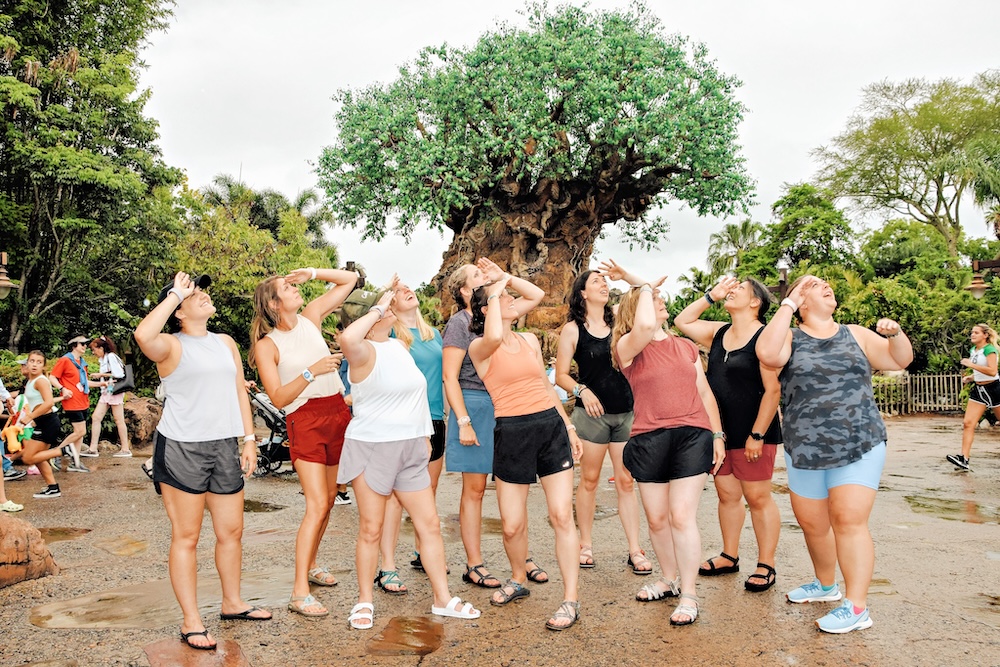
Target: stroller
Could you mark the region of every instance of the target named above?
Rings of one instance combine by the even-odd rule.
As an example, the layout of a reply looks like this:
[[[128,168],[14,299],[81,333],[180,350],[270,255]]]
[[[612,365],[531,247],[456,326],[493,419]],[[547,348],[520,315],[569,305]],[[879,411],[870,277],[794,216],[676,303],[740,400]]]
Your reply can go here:
[[[262,419],[270,431],[270,435],[258,444],[257,466],[253,474],[257,477],[263,477],[278,470],[283,462],[290,461],[290,456],[287,442],[287,431],[284,411],[275,407],[265,392],[250,392],[249,396],[251,405],[256,415]]]

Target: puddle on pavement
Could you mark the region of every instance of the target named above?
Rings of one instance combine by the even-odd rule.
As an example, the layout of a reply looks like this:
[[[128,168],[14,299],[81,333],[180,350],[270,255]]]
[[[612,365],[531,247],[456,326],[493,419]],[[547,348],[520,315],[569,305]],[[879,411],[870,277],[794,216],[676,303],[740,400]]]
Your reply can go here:
[[[79,663],[75,660],[64,661],[60,660],[56,660],[54,661],[35,662],[22,665],[20,667],[78,667]]]
[[[219,639],[216,633],[212,633],[212,637],[217,641],[218,647],[213,651],[198,650],[185,645],[178,637],[162,640],[142,647],[151,667],[250,667],[250,663],[236,641]]]
[[[872,578],[869,589],[870,594],[889,595],[895,595],[899,593],[894,587],[889,579],[883,578]]]
[[[791,489],[785,484],[778,483],[776,482],[772,482],[772,493],[783,494],[789,494]]]
[[[95,542],[95,546],[115,555],[122,556],[133,556],[145,552],[148,548],[148,541],[140,540],[125,535],[115,538],[99,540]]]
[[[182,617],[168,578],[97,592],[71,599],[42,605],[31,610],[30,621],[35,626],[52,629],[80,629],[135,628],[155,629],[181,624]],[[294,570],[290,568],[242,574],[241,589],[245,601],[274,610],[285,608],[294,578]],[[206,618],[218,617],[221,601],[221,587],[210,558],[202,560],[202,569],[198,578],[198,596],[202,616]],[[166,574],[166,565],[154,569],[159,573]]]
[[[966,608],[970,615],[982,622],[992,627],[1000,629],[1000,596],[981,593],[976,597],[976,606]]]
[[[294,541],[297,533],[297,529],[273,529],[244,530],[242,541],[244,547],[252,545],[283,541]]]
[[[595,507],[594,520],[601,520],[617,516],[618,512],[617,508],[601,506]]]
[[[961,521],[977,524],[988,523],[997,523],[1000,519],[1000,510],[968,500],[949,499],[923,495],[909,495],[904,497],[914,512],[935,516],[946,520]]]
[[[272,512],[282,510],[286,508],[285,506],[277,505],[263,501],[255,500],[244,500],[244,511],[252,513],[267,512]]]
[[[461,532],[458,514],[450,514],[439,517],[443,541],[451,544],[461,542]],[[500,519],[496,518],[484,517],[481,521],[481,535],[502,535],[502,525]],[[411,538],[414,534],[413,525],[408,515],[404,514],[404,518],[400,533]]]
[[[131,491],[144,491],[153,489],[152,485],[148,482],[129,482],[121,485],[120,484],[120,488]]]
[[[92,529],[64,527],[48,527],[38,529],[43,540],[47,543],[77,539],[90,532]]]
[[[366,654],[380,656],[415,655],[424,656],[438,649],[442,643],[444,632],[444,625],[427,617],[417,616],[400,616],[391,618],[386,628],[366,643]]]

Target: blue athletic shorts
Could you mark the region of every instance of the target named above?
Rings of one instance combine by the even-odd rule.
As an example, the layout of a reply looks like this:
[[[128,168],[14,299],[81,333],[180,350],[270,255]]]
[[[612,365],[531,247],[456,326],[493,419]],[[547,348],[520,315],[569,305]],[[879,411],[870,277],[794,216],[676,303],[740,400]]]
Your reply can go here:
[[[785,457],[789,489],[795,494],[808,499],[826,499],[830,488],[848,484],[854,484],[877,490],[886,457],[886,443],[882,442],[864,454],[860,460],[841,467],[822,470],[809,470],[793,468],[789,453],[785,451]]]

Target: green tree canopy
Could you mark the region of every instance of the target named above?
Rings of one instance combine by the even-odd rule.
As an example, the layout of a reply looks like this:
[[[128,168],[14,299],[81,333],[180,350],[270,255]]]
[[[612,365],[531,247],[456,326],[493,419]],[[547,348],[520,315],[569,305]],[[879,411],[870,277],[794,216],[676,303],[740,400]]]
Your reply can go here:
[[[528,6],[526,29],[504,24],[469,48],[427,47],[388,84],[338,92],[338,140],[322,152],[317,170],[339,223],[363,229],[363,237],[381,238],[392,230],[407,237],[419,222],[455,233],[438,280],[454,266],[469,261],[482,252],[523,275],[534,275],[552,303],[561,303],[574,274],[587,265],[594,241],[604,225],[617,223],[626,238],[646,248],[655,244],[667,227],[664,222],[643,216],[652,206],[671,201],[683,201],[701,214],[730,214],[742,209],[752,193],[737,143],[737,127],[744,109],[734,96],[737,80],[718,71],[704,47],[665,33],[659,21],[640,3],[627,10],[595,11],[538,4]]]

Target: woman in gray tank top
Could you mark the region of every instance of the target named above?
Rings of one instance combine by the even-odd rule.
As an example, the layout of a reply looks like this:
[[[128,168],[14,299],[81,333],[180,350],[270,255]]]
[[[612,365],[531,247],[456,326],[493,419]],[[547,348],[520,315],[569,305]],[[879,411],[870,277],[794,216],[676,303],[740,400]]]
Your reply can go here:
[[[792,508],[806,540],[816,579],[787,593],[788,601],[798,603],[841,600],[842,595],[834,578],[838,561],[844,576],[847,596],[842,605],[816,621],[821,631],[843,633],[872,626],[865,603],[874,568],[874,548],[868,525],[885,457],[886,430],[874,400],[871,382],[871,370],[902,370],[913,360],[912,345],[895,320],[879,318],[874,332],[858,325],[840,325],[832,318],[838,303],[828,282],[807,274],[793,283],[789,294],[758,338],[756,349],[761,362],[779,370],[782,392],[784,445]],[[789,330],[793,313],[801,320],[798,329]]]

